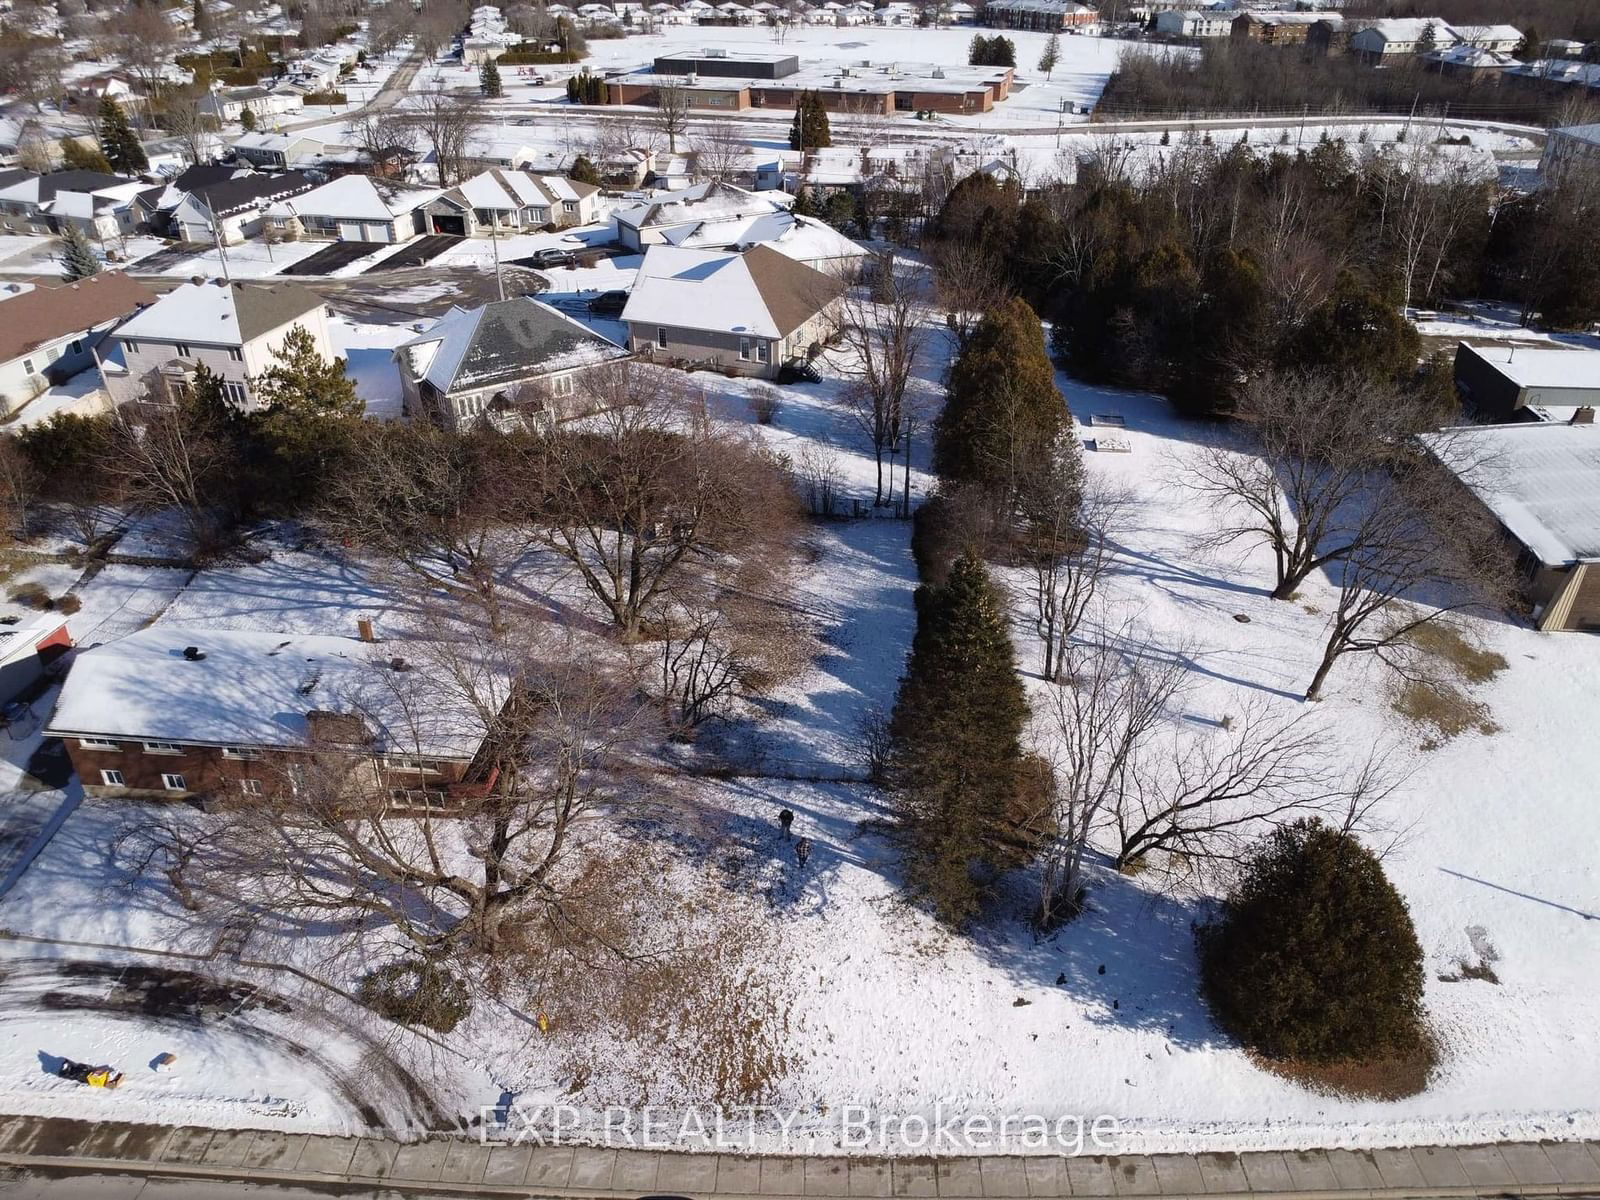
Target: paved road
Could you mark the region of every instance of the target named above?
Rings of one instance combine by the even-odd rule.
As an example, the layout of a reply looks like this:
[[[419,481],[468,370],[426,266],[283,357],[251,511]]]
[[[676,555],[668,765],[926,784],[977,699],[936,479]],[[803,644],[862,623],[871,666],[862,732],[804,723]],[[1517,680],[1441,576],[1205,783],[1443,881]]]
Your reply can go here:
[[[457,1200],[474,1195],[471,1191],[398,1190],[388,1186],[366,1186],[332,1183],[321,1186],[287,1185],[256,1181],[230,1181],[118,1174],[109,1172],[71,1173],[0,1168],[0,1200],[326,1200],[329,1196],[347,1200],[393,1200],[402,1195],[409,1200]]]
[[[349,122],[368,112],[382,111],[394,107],[409,89],[410,83],[424,62],[424,56],[419,52],[413,52],[389,76],[375,95],[365,104],[336,114],[337,118]],[[285,124],[277,128],[274,132],[285,133],[327,125],[331,118],[323,116],[316,118]]]

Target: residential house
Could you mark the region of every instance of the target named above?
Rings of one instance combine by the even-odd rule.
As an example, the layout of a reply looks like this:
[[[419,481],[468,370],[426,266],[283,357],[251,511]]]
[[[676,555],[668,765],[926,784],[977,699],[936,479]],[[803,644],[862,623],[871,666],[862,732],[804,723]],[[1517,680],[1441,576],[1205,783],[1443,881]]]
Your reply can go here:
[[[1349,50],[1374,64],[1398,56],[1410,55],[1456,44],[1460,39],[1449,25],[1440,20],[1429,18],[1403,18],[1371,21],[1354,31],[1349,38]]]
[[[1600,95],[1600,62],[1590,63],[1547,58],[1512,67],[1503,73],[1503,79],[1516,86],[1553,94],[1570,94],[1590,92]]]
[[[629,348],[644,356],[669,362],[704,365],[765,378],[775,378],[785,363],[808,357],[837,330],[842,283],[763,244],[741,252],[692,249],[655,243],[647,250],[621,318],[629,331]]]
[[[317,138],[297,133],[252,132],[244,134],[228,144],[233,156],[259,168],[280,170],[309,165],[326,153],[329,144]]]
[[[1461,43],[1500,54],[1512,54],[1520,48],[1524,39],[1522,31],[1512,26],[1504,24],[1480,25],[1469,25],[1457,24],[1452,26],[1453,31]]]
[[[594,404],[585,398],[584,374],[628,356],[628,351],[553,308],[529,297],[515,297],[468,309],[453,307],[431,327],[395,349],[406,417],[459,429],[481,420],[501,428],[544,426],[592,411]]]
[[[299,111],[303,106],[303,94],[293,89],[268,90],[263,88],[243,88],[226,91],[210,92],[200,100],[200,111],[224,122],[240,122],[245,111],[250,111],[259,123],[280,115]]]
[[[157,300],[157,294],[141,282],[119,272],[103,272],[92,277],[58,287],[38,286],[5,299],[0,314],[0,410],[7,414],[53,385],[96,365],[95,349],[110,329],[125,318]]]
[[[1600,428],[1594,424],[1594,409],[1585,407],[1566,422],[1476,426],[1448,431],[1421,439],[1464,486],[1466,504],[1479,504],[1496,520],[1518,560],[1523,596],[1540,631],[1591,630],[1600,628]]]
[[[441,193],[441,189],[413,187],[386,179],[352,173],[271,206],[268,216],[275,228],[286,232],[293,229],[311,239],[386,243],[404,243],[429,230],[426,209]]]
[[[431,232],[464,235],[485,234],[497,229],[516,232],[536,230],[551,226],[564,227],[594,223],[599,217],[599,187],[558,176],[536,176],[525,172],[494,169],[483,172],[446,191],[428,204],[426,211]]]
[[[1548,134],[1541,162],[1541,175],[1547,180],[1553,180],[1568,168],[1581,165],[1600,173],[1600,124],[1589,124],[1552,129]],[[1600,66],[1596,66],[1596,87],[1600,87]]]
[[[249,283],[218,280],[184,283],[112,330],[98,352],[108,391],[118,405],[142,397],[156,378],[183,387],[201,363],[220,378],[229,401],[247,411],[255,407],[254,381],[274,364],[288,334],[297,327],[307,330],[317,351],[326,359],[335,357],[329,334],[328,311],[320,296],[293,282]]]
[[[95,241],[138,232],[154,210],[155,196],[161,190],[128,178],[87,170],[68,170],[39,175],[27,171],[6,176],[9,181],[0,187],[0,230],[11,233],[58,233],[68,224],[74,224]]]
[[[785,202],[775,198],[772,193],[758,194],[724,182],[712,181],[672,193],[669,198],[649,200],[614,212],[620,244],[631,250],[640,251],[654,244],[671,243],[709,222],[734,222],[779,211],[787,207]]]
[[[1425,53],[1422,57],[1428,68],[1445,75],[1475,83],[1497,81],[1503,73],[1518,65],[1517,60],[1507,53],[1484,48],[1464,42]]]
[[[228,179],[197,186],[187,192],[171,213],[171,230],[180,240],[194,242],[221,240],[225,244],[236,244],[259,235],[268,222],[267,213],[272,204],[309,191],[317,185],[301,172],[290,171],[276,174],[241,174]]]
[[[1461,341],[1454,360],[1454,379],[1459,393],[1477,419],[1489,422],[1567,419],[1578,409],[1600,407],[1600,350],[1568,348],[1541,348],[1503,344],[1476,346]]]
[[[1233,15],[1225,11],[1187,9],[1164,11],[1155,15],[1155,32],[1167,36],[1190,38],[1209,38],[1230,36],[1233,28]]]
[[[487,734],[480,717],[450,697],[436,679],[405,657],[405,643],[377,644],[358,638],[159,624],[78,652],[45,730],[47,736],[61,738],[86,793],[101,796],[237,801],[303,787],[312,756],[348,758],[360,772],[359,779],[403,806],[436,807],[446,804],[451,791],[473,781],[472,767]]]

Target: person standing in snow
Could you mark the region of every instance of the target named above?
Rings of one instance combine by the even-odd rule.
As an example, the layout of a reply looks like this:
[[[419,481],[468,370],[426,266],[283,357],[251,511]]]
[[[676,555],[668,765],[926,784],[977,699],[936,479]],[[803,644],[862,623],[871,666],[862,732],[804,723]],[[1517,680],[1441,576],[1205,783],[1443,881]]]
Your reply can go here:
[[[799,866],[803,870],[807,863],[811,850],[811,840],[802,836],[795,844],[795,853]]]
[[[794,819],[794,813],[790,810],[784,807],[780,812],[778,816],[778,820],[783,832],[785,839],[789,840],[791,833],[791,829]]]

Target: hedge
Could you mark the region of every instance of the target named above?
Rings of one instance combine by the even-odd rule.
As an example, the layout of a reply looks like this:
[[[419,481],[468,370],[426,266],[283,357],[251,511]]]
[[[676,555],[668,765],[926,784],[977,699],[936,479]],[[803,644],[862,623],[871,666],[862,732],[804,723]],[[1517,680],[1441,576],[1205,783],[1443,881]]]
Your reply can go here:
[[[316,92],[306,93],[303,98],[303,105],[341,105],[347,103],[346,93],[339,91],[330,91],[328,92]]]
[[[499,66],[547,65],[575,63],[580,60],[580,56],[561,51],[524,51],[512,50],[504,53],[496,61]]]

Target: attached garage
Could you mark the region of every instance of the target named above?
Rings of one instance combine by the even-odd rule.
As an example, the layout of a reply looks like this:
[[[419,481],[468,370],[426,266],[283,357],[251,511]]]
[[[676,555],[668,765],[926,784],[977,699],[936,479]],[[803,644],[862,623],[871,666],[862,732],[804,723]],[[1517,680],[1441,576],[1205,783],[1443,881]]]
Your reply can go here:
[[[339,221],[338,226],[338,238],[342,241],[360,241],[369,240],[364,237],[362,223],[356,222]]]
[[[387,243],[393,241],[391,224],[385,222],[370,222],[365,224],[365,241]]]

